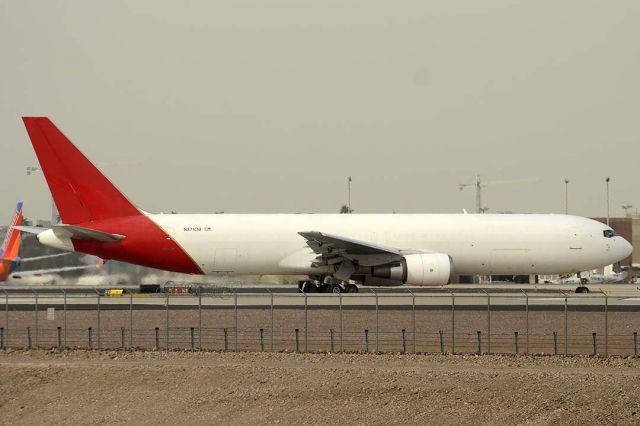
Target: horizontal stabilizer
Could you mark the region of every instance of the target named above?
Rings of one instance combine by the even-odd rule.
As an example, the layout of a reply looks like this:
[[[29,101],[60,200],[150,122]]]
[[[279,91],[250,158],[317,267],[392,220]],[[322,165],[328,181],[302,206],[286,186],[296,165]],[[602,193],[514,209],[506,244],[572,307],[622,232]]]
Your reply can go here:
[[[83,240],[107,242],[113,242],[123,240],[126,236],[118,234],[112,234],[94,229],[73,225],[57,225],[53,227],[53,232],[61,237],[74,238],[77,240]]]
[[[48,255],[39,256],[27,258],[21,258],[19,263],[23,264],[26,262],[35,261],[52,258],[56,257],[65,256],[72,254],[73,253],[67,252],[65,253],[60,253]]]
[[[39,227],[29,226],[13,226],[13,230],[14,229],[24,232],[37,235],[45,231],[50,228]]]
[[[61,238],[70,238],[74,239],[104,242],[114,242],[119,241],[125,238],[125,236],[120,234],[113,234],[89,228],[73,225],[68,225],[62,224],[60,225],[56,225],[51,228],[56,235]],[[42,232],[47,230],[47,228],[33,227],[20,226],[15,228],[27,233],[39,234]]]

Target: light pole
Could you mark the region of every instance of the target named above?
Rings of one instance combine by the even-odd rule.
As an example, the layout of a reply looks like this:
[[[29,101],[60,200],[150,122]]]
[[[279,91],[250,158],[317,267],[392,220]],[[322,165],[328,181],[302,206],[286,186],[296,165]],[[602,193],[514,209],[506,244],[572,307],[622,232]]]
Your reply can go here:
[[[51,202],[51,226],[55,225],[58,221],[57,219],[58,215],[57,209],[52,195]],[[41,171],[43,170],[39,167],[31,166],[27,166],[26,168],[26,172],[27,176],[29,176],[36,172]]]
[[[625,213],[625,217],[629,217],[630,216],[628,210],[632,207],[634,206],[631,205],[623,205],[622,208],[624,209]]]
[[[607,177],[606,180],[606,187],[607,207],[607,226],[611,225],[610,224],[610,202],[609,204],[610,198],[609,187],[610,177]]]
[[[348,202],[347,206],[348,210],[347,214],[352,212],[351,205],[351,186],[352,178],[350,175],[347,180],[348,186]]]
[[[565,214],[569,215],[568,214],[569,204],[568,196],[569,196],[568,190],[569,180],[567,179],[564,180],[565,184]]]

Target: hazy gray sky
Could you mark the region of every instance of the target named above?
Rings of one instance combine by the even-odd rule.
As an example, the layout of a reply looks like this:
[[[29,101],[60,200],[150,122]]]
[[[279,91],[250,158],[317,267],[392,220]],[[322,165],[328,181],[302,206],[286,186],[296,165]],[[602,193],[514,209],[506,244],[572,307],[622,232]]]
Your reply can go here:
[[[605,215],[605,176],[611,176],[612,215],[622,215],[622,203],[640,207],[639,179],[640,154],[640,2],[634,1],[430,1],[268,0],[188,1],[6,1],[0,1],[0,181],[0,223],[7,222],[17,200],[25,200],[27,217],[49,217],[49,194],[42,175],[26,176],[24,167],[38,163],[20,119],[22,115],[47,115],[140,207],[149,211],[210,212],[336,212],[346,199],[346,176],[353,175],[353,207],[359,212],[456,212],[474,209],[474,190],[458,191],[457,183],[473,181],[476,171],[488,180],[531,179],[524,182],[487,186],[483,197],[491,212],[564,212],[564,177],[570,178],[570,212],[585,215]]]

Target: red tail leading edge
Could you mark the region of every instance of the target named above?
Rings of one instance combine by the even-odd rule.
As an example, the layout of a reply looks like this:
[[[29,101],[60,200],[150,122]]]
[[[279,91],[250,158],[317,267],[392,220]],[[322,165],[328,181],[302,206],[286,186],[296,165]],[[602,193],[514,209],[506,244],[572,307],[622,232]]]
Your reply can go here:
[[[71,238],[74,250],[95,255],[103,259],[113,259],[165,270],[194,274],[203,274],[201,270],[189,255],[165,231],[131,203],[70,141],[47,117],[23,117],[23,120],[63,223],[113,234],[124,235],[124,239],[111,242],[96,241],[89,239]]]

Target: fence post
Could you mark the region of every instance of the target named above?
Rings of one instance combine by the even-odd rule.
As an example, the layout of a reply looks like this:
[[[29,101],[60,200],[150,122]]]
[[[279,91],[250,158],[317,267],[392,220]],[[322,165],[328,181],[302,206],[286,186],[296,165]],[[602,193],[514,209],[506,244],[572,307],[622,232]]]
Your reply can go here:
[[[304,337],[305,341],[305,346],[304,353],[308,352],[308,300],[307,293],[304,293],[304,297],[305,305],[304,303],[305,311],[304,309],[305,317],[305,329],[304,327],[305,335]]]
[[[604,329],[605,335],[605,357],[609,356],[608,355],[608,298],[607,294],[603,292],[605,299],[605,304],[604,308],[605,312],[605,331]]]
[[[558,355],[557,342],[557,332],[554,331],[553,334],[553,345],[554,355]]]
[[[9,346],[9,299],[8,292],[4,289],[2,289],[5,295],[5,325],[7,342],[7,346]]]
[[[223,340],[224,342],[223,346],[225,353],[228,349],[228,337],[227,328],[223,328]]]
[[[270,349],[272,353],[274,350],[274,297],[273,293],[269,290],[270,294]]]
[[[330,329],[330,352],[333,353],[334,351],[334,330],[332,329]]]
[[[491,354],[491,316],[490,301],[491,297],[489,293],[485,290],[483,290],[485,293],[487,297],[487,336],[488,342],[487,346],[488,350],[487,354]]]
[[[130,293],[130,337],[130,342],[129,344],[130,348],[133,348],[133,335],[134,331],[133,326],[133,293]]]
[[[299,329],[296,328],[295,331],[295,352],[298,353],[299,351]]]
[[[261,327],[260,329],[260,351],[263,352],[264,350],[263,330]]]
[[[452,345],[452,351],[451,349],[452,354],[455,354],[455,302],[455,296],[453,292],[451,292],[452,301],[451,305],[452,311],[451,321]]]
[[[35,346],[37,349],[38,345],[39,324],[38,322],[38,295],[33,289],[32,291],[34,292],[35,296]]]
[[[5,349],[4,338],[4,327],[0,327],[0,349],[4,350]]]
[[[403,329],[401,330],[402,334],[402,339],[403,353],[406,353],[406,338],[405,329]]]
[[[568,305],[567,298],[565,295],[565,302],[564,311],[565,315],[564,330],[564,353],[566,357],[568,354]]]
[[[595,356],[597,355],[597,349],[596,336],[596,332],[594,332],[593,331],[592,336],[593,351],[592,355]]]
[[[121,327],[121,349],[124,349],[125,345],[125,327]]]
[[[202,351],[202,302],[201,304],[202,298],[202,287],[200,284],[198,287],[198,349]]]
[[[88,327],[88,345],[89,349],[92,349],[92,327]]]
[[[339,317],[340,337],[340,351],[343,352],[343,322],[342,301],[342,293],[338,293],[339,299]]]
[[[155,327],[155,350],[159,350],[159,327]]]
[[[376,302],[375,307],[375,314],[376,312],[375,319],[375,325],[376,329],[375,331],[376,335],[375,346],[375,352],[379,354],[379,305],[378,294],[372,289],[375,295]]]
[[[32,345],[31,328],[29,327],[27,327],[27,340],[28,346],[27,344],[28,349],[31,349]]]
[[[638,334],[637,332],[633,332],[633,340],[634,356],[636,356],[638,355],[637,348],[637,338]]]
[[[66,290],[63,289],[63,296],[64,300],[63,311],[63,317],[64,337],[64,346],[66,349],[67,345],[67,295]]]
[[[444,343],[443,331],[441,330],[439,330],[439,336],[440,350],[441,354],[445,354]]]
[[[195,344],[194,333],[195,329],[196,328],[192,327],[190,329],[191,346],[191,350],[194,351],[195,351]]]
[[[369,342],[368,329],[366,329],[364,330],[365,334],[365,353],[368,353],[369,351]]]
[[[519,348],[518,335],[518,331],[516,331],[514,332],[515,350],[515,355],[518,355],[519,353]]]
[[[58,348],[61,348],[62,343],[61,332],[61,328],[59,325],[57,328],[57,344]]]
[[[101,347],[101,303],[100,294],[99,290],[96,289],[97,301],[97,348],[100,349]]]
[[[170,326],[169,308],[170,300],[170,292],[167,292],[166,301],[166,328],[165,332],[166,336],[166,349],[169,350],[170,346],[170,338],[169,340]]]
[[[477,342],[478,348],[477,352],[479,355],[482,354],[481,347],[481,332],[479,329],[477,332]]]
[[[234,289],[234,352],[237,352],[238,336],[238,298],[237,291],[238,290]]]
[[[525,295],[526,313],[525,323],[526,331],[525,350],[525,354],[529,355],[529,297],[525,290],[521,290],[523,291]]]
[[[414,354],[417,352],[417,348],[416,323],[416,317],[415,294],[410,290],[409,290],[412,296],[412,325],[413,347],[413,352]]]

